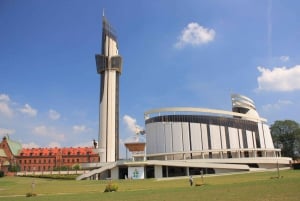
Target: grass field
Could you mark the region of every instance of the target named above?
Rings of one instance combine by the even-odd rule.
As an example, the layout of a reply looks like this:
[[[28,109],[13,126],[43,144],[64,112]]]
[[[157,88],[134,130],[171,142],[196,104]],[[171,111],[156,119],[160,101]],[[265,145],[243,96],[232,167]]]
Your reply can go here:
[[[205,201],[246,201],[250,200],[261,201],[296,201],[300,200],[300,170],[286,170],[280,172],[282,178],[278,179],[271,179],[277,176],[276,172],[249,173],[224,176],[214,176],[204,177],[204,185],[200,186],[189,186],[188,178],[180,179],[165,180],[159,181],[154,179],[138,180],[124,180],[112,181],[119,186],[118,192],[104,193],[103,192],[108,181],[76,181],[64,180],[38,179],[18,177],[8,177],[0,178],[0,201],[12,200],[14,201],[25,200],[48,201],[93,201],[97,200],[101,201],[112,200],[135,201],[140,200],[145,201],[149,200],[154,201],[186,201],[202,200]],[[26,193],[31,192],[31,184],[34,179],[35,187],[34,192],[38,195],[35,197],[25,197]],[[201,178],[194,178],[194,183],[201,183]]]

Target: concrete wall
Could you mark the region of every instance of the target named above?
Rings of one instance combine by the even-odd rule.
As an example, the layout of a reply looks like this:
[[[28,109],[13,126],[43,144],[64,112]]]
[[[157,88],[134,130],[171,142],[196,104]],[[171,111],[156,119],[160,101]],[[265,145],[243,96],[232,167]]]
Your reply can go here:
[[[215,174],[230,173],[238,172],[242,172],[244,170],[240,170],[228,169],[213,169],[215,170]]]

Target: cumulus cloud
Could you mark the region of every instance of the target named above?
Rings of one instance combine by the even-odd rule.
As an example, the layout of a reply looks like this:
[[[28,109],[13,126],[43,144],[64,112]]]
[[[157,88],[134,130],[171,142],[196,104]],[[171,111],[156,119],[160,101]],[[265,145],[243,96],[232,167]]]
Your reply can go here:
[[[271,70],[260,66],[256,69],[262,74],[257,78],[258,84],[258,90],[273,91],[292,91],[299,90],[300,88],[300,65],[298,65],[291,68],[281,67],[275,67],[275,68]]]
[[[0,113],[7,117],[12,117],[13,115],[13,110],[9,107],[8,103],[4,102],[0,102]]]
[[[276,103],[263,105],[262,107],[264,111],[268,111],[279,110],[284,106],[293,104],[293,102],[289,100],[278,100]]]
[[[39,136],[48,137],[54,139],[59,140],[61,141],[65,139],[65,135],[60,133],[54,128],[45,126],[46,125],[42,125],[40,126],[34,127],[32,132],[37,135]]]
[[[281,56],[280,59],[282,62],[286,62],[290,60],[289,56]]]
[[[23,143],[22,146],[24,148],[39,148],[40,146],[33,142],[29,142],[31,143]]]
[[[142,127],[138,125],[137,126],[136,119],[133,119],[135,118],[128,116],[130,115],[124,115],[123,119],[127,127],[131,132],[136,133],[137,133],[142,130]]]
[[[94,145],[93,146],[93,141],[88,141],[86,142],[82,142],[78,144],[75,144],[74,147],[93,147]]]
[[[0,94],[0,101],[3,102],[1,101],[5,102],[9,102],[10,100],[9,96],[5,94]]]
[[[52,120],[58,120],[60,117],[61,116],[57,111],[50,109],[48,113],[49,118]]]
[[[10,103],[10,99],[8,95],[4,94],[0,94],[0,114],[5,115],[3,116],[9,117],[9,118],[13,116],[13,111],[10,107],[9,105]]]
[[[0,136],[5,136],[3,135],[11,134],[15,133],[15,130],[12,129],[0,128]]]
[[[178,39],[177,44],[176,42],[175,47],[180,49],[187,45],[197,46],[213,41],[215,37],[216,33],[214,29],[205,28],[197,23],[193,22],[191,22],[184,28],[181,34]]]
[[[38,126],[34,128],[33,131],[35,134],[40,135],[46,136],[48,134],[48,130],[46,126]]]
[[[86,132],[87,131],[87,127],[84,125],[74,125],[72,129],[73,129],[73,132],[78,133]]]
[[[48,146],[47,147],[53,148],[57,147],[61,147],[60,143],[56,142],[50,142]]]
[[[27,115],[31,117],[35,117],[37,114],[37,110],[33,108],[28,104],[25,104],[23,108],[20,109],[20,112]]]

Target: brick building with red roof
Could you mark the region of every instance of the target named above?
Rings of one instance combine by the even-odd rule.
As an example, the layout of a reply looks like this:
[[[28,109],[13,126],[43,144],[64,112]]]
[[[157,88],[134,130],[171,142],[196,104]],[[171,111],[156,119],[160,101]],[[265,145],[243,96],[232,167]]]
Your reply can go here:
[[[63,168],[72,169],[75,165],[79,165],[83,163],[95,163],[100,161],[99,154],[94,151],[94,147],[82,147],[46,148],[22,148],[20,144],[10,140],[5,136],[0,144],[0,170],[8,171],[8,167],[12,165],[18,166],[20,171],[49,171],[58,170]]]
[[[99,155],[93,151],[93,147],[68,147],[60,148],[54,147],[56,148],[28,148],[24,149],[20,152],[19,156],[16,157],[21,171],[50,171],[64,167],[71,170],[74,165],[84,163],[99,162]]]
[[[0,142],[0,170],[4,171],[6,173],[10,170],[12,166],[16,166],[17,163],[15,155],[16,157],[20,152],[22,148],[21,144],[12,140],[10,140],[8,136],[4,136],[2,140],[2,142]]]

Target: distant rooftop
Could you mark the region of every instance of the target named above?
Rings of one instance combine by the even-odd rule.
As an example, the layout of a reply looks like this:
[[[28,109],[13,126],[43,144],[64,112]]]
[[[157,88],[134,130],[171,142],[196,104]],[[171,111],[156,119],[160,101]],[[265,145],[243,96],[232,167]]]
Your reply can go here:
[[[7,157],[7,156],[3,149],[0,148],[0,157]]]
[[[22,149],[21,153],[19,153],[23,156],[36,156],[45,155],[49,155],[50,153],[54,155],[58,154],[65,155],[85,155],[88,153],[95,153],[93,148],[91,147],[74,147],[76,148],[71,147],[67,147],[61,148],[56,147],[54,148],[26,148]]]
[[[6,140],[11,151],[13,155],[18,155],[22,149],[22,145],[20,143],[9,139],[9,137],[4,137],[3,140]]]

